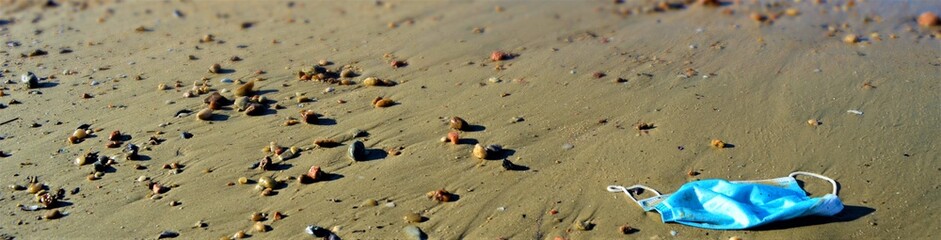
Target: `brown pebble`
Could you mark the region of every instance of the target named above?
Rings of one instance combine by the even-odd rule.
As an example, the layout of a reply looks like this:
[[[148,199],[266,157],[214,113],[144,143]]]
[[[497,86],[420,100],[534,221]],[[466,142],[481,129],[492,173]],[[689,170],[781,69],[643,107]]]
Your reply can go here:
[[[317,114],[312,110],[302,110],[300,113],[302,121],[307,124],[314,124],[317,122],[318,118]]]
[[[362,84],[366,86],[383,86],[384,84],[384,82],[377,78],[373,77],[368,77],[362,81]]]
[[[460,140],[459,134],[456,132],[449,132],[447,136],[447,140],[452,144],[457,145],[459,142],[459,138]]]
[[[468,124],[467,123],[464,119],[455,116],[455,117],[450,118],[449,122],[449,126],[451,129],[458,130],[465,130]]]
[[[113,141],[119,141],[121,137],[121,132],[116,130],[114,131],[112,131],[109,135],[108,140]]]
[[[718,0],[700,0],[699,3],[704,6],[708,6],[713,7],[721,6],[721,2]]]
[[[67,141],[71,144],[76,144],[80,142],[81,140],[80,138],[73,136],[69,136],[67,139]]]
[[[43,214],[43,219],[47,219],[48,220],[61,218],[63,216],[61,212],[59,210],[55,209],[54,210],[48,211],[47,212]]]
[[[843,41],[844,43],[851,44],[859,42],[859,38],[857,35],[853,34],[846,34],[848,35],[844,36]]]
[[[492,61],[501,61],[506,60],[509,56],[510,55],[506,53],[501,51],[493,51],[490,57]]]
[[[318,139],[313,142],[316,146],[324,148],[330,148],[335,147],[340,145],[341,144],[335,141],[336,140],[326,139]]]
[[[234,90],[233,93],[236,96],[250,96],[253,94],[254,82],[255,81],[251,81],[239,87]]]
[[[253,225],[253,230],[260,233],[267,232],[269,227],[262,222],[255,222]]]
[[[405,61],[397,60],[393,60],[395,61],[391,61],[390,65],[395,69],[402,67],[407,66],[407,63]]]
[[[919,15],[917,19],[919,26],[925,27],[929,27],[941,25],[941,21],[937,15],[932,12],[928,12],[926,11]]]
[[[810,119],[808,120],[807,121],[808,125],[813,126],[817,126],[821,124],[821,122],[819,120],[815,119]]]
[[[713,139],[711,142],[712,147],[721,148],[719,149],[728,147],[728,144],[718,139]]]
[[[250,220],[256,222],[265,220],[265,218],[263,214],[258,212],[255,212],[251,214]]]
[[[752,13],[748,16],[753,20],[759,22],[763,22],[767,20],[768,19],[767,16],[764,15],[759,13],[753,12],[755,13]]]
[[[376,206],[378,205],[378,201],[374,199],[368,199],[364,201],[360,206],[365,207],[369,207]]]
[[[210,66],[208,71],[211,73],[220,73],[220,72],[222,69],[220,64],[216,63],[217,64],[213,64]]]
[[[487,159],[489,156],[489,154],[485,147],[480,144],[476,144],[473,149],[472,151],[472,155],[477,158],[480,159]]]
[[[196,115],[196,119],[206,121],[211,120],[211,119],[213,111],[211,108],[206,108],[202,110],[200,110]]]
[[[210,42],[214,41],[214,36],[211,34],[206,34],[200,40],[200,42],[206,43],[204,42]]]
[[[432,191],[427,193],[426,196],[430,199],[432,199],[441,202],[449,202],[453,199],[453,195],[447,191],[443,189],[439,189],[439,190]]]
[[[408,223],[419,223],[423,221],[423,218],[420,214],[416,213],[408,213],[402,218]]]
[[[26,189],[28,193],[33,194],[35,194],[43,189],[45,187],[41,184],[37,183],[32,183],[28,185]]]
[[[379,108],[383,108],[391,106],[395,104],[395,102],[394,101],[390,99],[386,99],[381,97],[378,97],[372,101],[375,107]]]
[[[242,239],[246,237],[248,235],[243,231],[239,231],[235,233],[232,238],[235,239]],[[228,239],[227,237],[226,239]]]
[[[621,225],[618,229],[618,232],[622,234],[631,234],[635,232],[636,231],[634,228],[627,224],[623,224],[625,225]]]

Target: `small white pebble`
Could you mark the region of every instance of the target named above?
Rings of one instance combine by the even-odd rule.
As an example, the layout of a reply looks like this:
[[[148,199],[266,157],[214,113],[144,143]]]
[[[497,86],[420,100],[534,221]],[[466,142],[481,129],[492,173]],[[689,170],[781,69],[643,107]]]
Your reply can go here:
[[[575,70],[571,70],[570,73],[571,74],[576,74],[576,71]]]
[[[678,232],[674,230],[671,230],[670,233],[672,236],[677,236],[678,234]]]
[[[491,83],[499,83],[503,81],[496,77],[491,77],[487,80]]]
[[[393,202],[389,202],[385,204],[385,207],[389,207],[390,208],[396,207],[396,204]]]
[[[99,84],[99,82],[95,81],[93,81],[89,84],[92,86],[100,85]]]
[[[220,80],[220,82],[225,83],[233,83],[234,81],[232,79],[228,78],[224,78]]]
[[[322,92],[326,93],[330,93],[336,90],[333,87],[329,87],[323,90],[325,91]]]

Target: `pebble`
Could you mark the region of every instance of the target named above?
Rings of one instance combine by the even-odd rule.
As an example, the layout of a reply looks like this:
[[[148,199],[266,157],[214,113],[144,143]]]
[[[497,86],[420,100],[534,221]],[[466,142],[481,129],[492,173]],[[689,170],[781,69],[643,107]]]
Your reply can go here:
[[[512,118],[511,119],[511,123],[516,123],[524,121],[524,118],[520,117],[514,117]]]
[[[90,84],[91,86],[95,86],[101,84],[97,81],[95,81],[93,80]]]
[[[496,77],[491,77],[487,80],[491,83],[498,83],[502,82],[502,80]]]
[[[422,240],[427,239],[427,236],[422,231],[422,230],[415,226],[410,226],[403,227],[403,231],[405,234],[409,239],[418,240]]]
[[[422,222],[423,218],[420,214],[416,213],[408,213],[402,218],[408,223],[418,223]]]
[[[277,183],[276,184],[275,180],[270,177],[266,176],[259,178],[258,183],[259,186],[266,188],[273,188],[275,187]]]
[[[330,93],[335,91],[335,88],[331,87],[328,87],[324,89],[323,92],[324,93]]]
[[[562,144],[562,146],[561,146],[563,150],[569,150],[575,147],[573,146],[575,145],[573,145],[569,143],[564,143],[566,144]]]
[[[847,110],[847,113],[858,115],[863,115],[863,112],[858,110]]]
[[[256,232],[267,232],[269,227],[262,222],[255,222],[255,224],[253,226],[253,230]]]
[[[374,199],[367,199],[360,205],[363,207],[377,206],[378,204],[378,202]]]
[[[859,38],[857,35],[853,34],[849,34],[845,36],[844,35],[843,42],[846,43],[851,44],[859,42]]]
[[[329,237],[336,237],[333,234],[321,227],[314,225],[308,225],[305,229],[305,233],[312,236],[317,237],[322,237],[325,239],[332,239]]]
[[[671,236],[677,236],[678,234],[678,232],[674,230],[671,230],[670,232]]]
[[[181,134],[181,138],[184,139],[188,139],[193,137],[193,134],[192,134],[188,132],[182,132]]]
[[[396,207],[396,204],[393,202],[389,202],[383,205],[386,207],[391,208]]]
[[[43,218],[48,220],[61,218],[64,215],[58,210],[52,210],[48,212],[46,212],[43,216]]]
[[[353,142],[350,146],[348,150],[348,155],[352,160],[356,161],[360,161],[365,159],[366,155],[366,151],[365,146],[362,142],[357,140]]]
[[[219,81],[222,83],[233,83],[234,81],[232,79],[228,78],[224,78]]]
[[[179,234],[179,233],[167,230],[166,231],[162,231],[158,236],[157,239],[170,238],[174,238],[180,235]]]

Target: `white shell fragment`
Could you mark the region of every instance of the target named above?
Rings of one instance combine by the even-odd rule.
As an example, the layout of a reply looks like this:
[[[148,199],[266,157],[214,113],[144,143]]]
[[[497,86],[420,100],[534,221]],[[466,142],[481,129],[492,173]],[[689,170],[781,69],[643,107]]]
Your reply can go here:
[[[22,205],[21,210],[28,211],[35,211],[44,208],[38,205],[32,205],[30,206],[23,206]]]
[[[848,110],[847,113],[858,115],[863,115],[863,112],[858,110]]]

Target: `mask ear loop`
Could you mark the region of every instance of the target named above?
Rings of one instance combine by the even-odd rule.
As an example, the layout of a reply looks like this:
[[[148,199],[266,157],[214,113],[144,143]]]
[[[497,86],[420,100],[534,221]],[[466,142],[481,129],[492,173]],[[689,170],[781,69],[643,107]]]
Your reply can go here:
[[[833,195],[837,195],[838,191],[838,186],[836,182],[836,181],[831,178],[818,174],[814,173],[806,172],[797,171],[799,172],[794,172],[788,175],[789,177],[793,178],[797,175],[802,175],[814,177],[822,179],[827,181],[831,183],[833,189],[832,193]]]
[[[661,194],[661,193],[654,189],[643,185],[635,185],[627,187],[619,186],[615,185],[611,185],[606,188],[610,192],[623,192],[632,200],[636,203],[643,208],[644,207],[633,195],[630,191],[631,190],[639,188],[647,190],[652,192],[658,196],[662,195]]]

